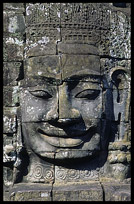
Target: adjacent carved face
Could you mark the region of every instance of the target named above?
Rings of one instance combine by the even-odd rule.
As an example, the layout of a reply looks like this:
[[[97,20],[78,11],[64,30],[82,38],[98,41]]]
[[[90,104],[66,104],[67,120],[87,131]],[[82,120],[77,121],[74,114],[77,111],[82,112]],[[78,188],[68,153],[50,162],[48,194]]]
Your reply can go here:
[[[102,103],[102,91],[100,73],[100,68],[99,57],[94,55],[66,55],[58,56],[50,55],[52,56],[32,57],[26,60],[26,73],[25,86],[22,88],[20,98],[21,96],[22,124],[22,128],[24,137],[27,144],[34,152],[44,157],[59,159],[68,158],[76,158],[88,156],[92,156],[96,151],[100,149],[101,125]]]

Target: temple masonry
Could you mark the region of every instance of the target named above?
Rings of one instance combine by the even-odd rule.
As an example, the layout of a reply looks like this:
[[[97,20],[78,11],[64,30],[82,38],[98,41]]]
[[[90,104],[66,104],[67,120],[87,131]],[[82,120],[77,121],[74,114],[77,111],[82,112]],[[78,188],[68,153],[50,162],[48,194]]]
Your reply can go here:
[[[3,3],[3,118],[3,201],[131,201],[131,110],[130,106],[131,90],[131,3],[85,3]]]

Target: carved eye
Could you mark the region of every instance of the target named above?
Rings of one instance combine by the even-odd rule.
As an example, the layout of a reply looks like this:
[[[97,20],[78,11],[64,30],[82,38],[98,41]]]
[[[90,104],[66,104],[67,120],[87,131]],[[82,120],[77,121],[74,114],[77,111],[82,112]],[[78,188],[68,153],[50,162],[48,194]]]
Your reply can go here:
[[[47,91],[41,90],[36,90],[34,91],[30,91],[30,92],[33,96],[45,99],[48,99],[52,97]]]
[[[93,100],[97,98],[100,92],[100,90],[93,90],[87,89],[89,90],[85,90],[75,95],[77,96],[74,97],[79,98],[83,98],[91,100]]]

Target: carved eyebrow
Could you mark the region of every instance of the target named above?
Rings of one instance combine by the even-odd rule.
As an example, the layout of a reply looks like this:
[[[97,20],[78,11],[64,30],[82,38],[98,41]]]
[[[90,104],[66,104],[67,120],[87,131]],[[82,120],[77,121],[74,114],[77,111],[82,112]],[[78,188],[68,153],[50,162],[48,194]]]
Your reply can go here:
[[[33,76],[34,79],[43,81],[44,83],[44,81],[49,84],[56,85],[60,85],[64,82],[74,81],[78,81],[82,79],[84,80],[82,81],[89,79],[89,81],[99,83],[101,83],[102,77],[101,75],[96,75],[86,74],[80,75],[74,74],[76,75],[73,75],[64,79],[57,79],[52,77],[42,76]]]
[[[102,77],[101,75],[96,75],[86,74],[82,74],[84,75],[79,76],[81,75],[73,75],[69,77],[64,79],[63,81],[66,81],[73,80],[71,81],[76,80],[80,80],[84,78],[85,80],[88,79],[92,81],[95,81],[99,83],[100,81],[101,83]]]
[[[40,76],[33,76],[33,79],[40,80],[44,82],[44,81],[50,84],[54,85],[58,85],[58,84],[62,82],[60,81],[62,80],[58,79],[52,77]]]

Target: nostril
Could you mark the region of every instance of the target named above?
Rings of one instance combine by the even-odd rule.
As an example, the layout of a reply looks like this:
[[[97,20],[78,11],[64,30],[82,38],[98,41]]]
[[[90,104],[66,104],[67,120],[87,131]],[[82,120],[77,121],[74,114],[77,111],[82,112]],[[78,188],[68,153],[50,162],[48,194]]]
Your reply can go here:
[[[81,121],[81,117],[77,118],[62,118],[57,120],[57,124],[59,124],[61,126],[67,126],[70,125],[68,126],[79,123]]]
[[[71,112],[71,118],[73,118],[75,120],[79,118],[80,118],[80,112],[76,109],[72,108],[70,114]]]
[[[76,119],[66,118],[67,119],[63,118],[65,119],[58,119],[58,121],[56,122],[63,123],[68,123],[66,124],[71,123],[76,121]]]
[[[49,113],[46,114],[46,118],[48,121],[51,120],[57,120],[58,118],[58,112],[54,109],[47,112]]]

